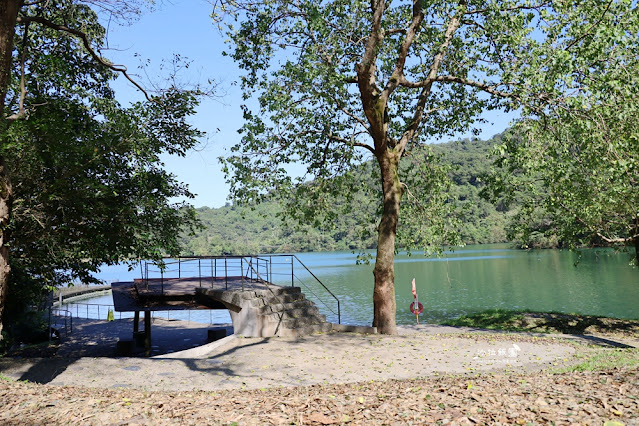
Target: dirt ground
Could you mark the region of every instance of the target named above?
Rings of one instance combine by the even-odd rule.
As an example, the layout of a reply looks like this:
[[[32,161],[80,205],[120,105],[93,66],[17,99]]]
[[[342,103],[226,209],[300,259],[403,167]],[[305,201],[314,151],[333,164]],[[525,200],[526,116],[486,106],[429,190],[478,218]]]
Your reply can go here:
[[[621,346],[636,342],[611,341],[602,336],[585,336],[578,338],[546,337],[517,333],[489,333],[466,329],[424,325],[404,328],[399,336],[388,336],[347,333],[331,333],[293,338],[228,338],[214,344],[179,353],[169,353],[160,358],[72,357],[73,348],[61,346],[63,356],[48,358],[0,358],[0,373],[9,379],[0,381],[0,423],[34,423],[145,424],[168,423],[308,424],[357,423],[429,423],[446,420],[461,423],[511,423],[586,421],[609,419],[637,425],[639,386],[638,372],[634,370],[597,373],[548,374],[546,370],[575,362],[576,357],[593,350],[591,344]],[[167,339],[185,337],[167,329]],[[154,324],[154,334],[159,337],[162,324]],[[93,339],[94,354],[101,344]],[[201,334],[194,326],[193,335]]]

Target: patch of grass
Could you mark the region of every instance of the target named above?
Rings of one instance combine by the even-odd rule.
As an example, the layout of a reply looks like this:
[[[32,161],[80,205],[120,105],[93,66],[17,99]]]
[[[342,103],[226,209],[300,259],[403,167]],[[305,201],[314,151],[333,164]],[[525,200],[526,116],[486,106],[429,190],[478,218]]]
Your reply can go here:
[[[472,327],[488,329],[495,329],[511,331],[528,331],[525,326],[525,318],[522,312],[518,311],[512,311],[500,309],[492,309],[481,312],[462,316],[453,320],[449,320],[443,323],[445,325],[465,327]]]
[[[0,374],[0,381],[14,381],[14,379],[5,375],[1,373]]]
[[[579,371],[594,371],[607,370],[617,368],[630,368],[634,369],[639,368],[639,349],[635,348],[629,349],[603,349],[588,353],[576,355],[582,361],[575,364],[552,371],[556,373],[561,373]]]
[[[639,335],[639,321],[609,318],[576,314],[569,314],[554,312],[547,312],[513,311],[498,309],[492,309],[477,313],[463,316],[453,320],[445,321],[445,325],[483,328],[488,329],[496,329],[508,331],[521,331],[543,333],[556,333],[582,335],[595,333],[621,335],[635,337]]]

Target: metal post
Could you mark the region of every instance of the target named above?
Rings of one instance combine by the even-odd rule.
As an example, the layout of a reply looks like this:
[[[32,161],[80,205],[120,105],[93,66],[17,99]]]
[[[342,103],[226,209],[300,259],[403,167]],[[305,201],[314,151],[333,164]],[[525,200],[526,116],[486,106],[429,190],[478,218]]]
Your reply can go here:
[[[290,257],[291,265],[291,287],[295,286],[294,285],[294,261],[292,256]]]
[[[135,311],[134,314],[134,327],[133,332],[135,333],[139,332],[139,327],[140,313],[139,311]]]
[[[145,355],[148,357],[152,356],[151,355],[151,318],[150,311],[145,311],[144,318],[144,327],[145,337],[144,341],[145,345]]]
[[[181,278],[181,259],[178,255],[178,278]]]
[[[162,296],[164,294],[163,277],[163,270],[161,269],[161,292]]]
[[[214,259],[212,257],[211,260],[211,287],[213,287],[214,281],[214,276],[215,276],[213,268],[214,263]]]
[[[228,276],[227,261],[227,257],[224,257],[225,276],[225,285],[227,291],[228,289]]]
[[[243,262],[243,257],[240,258],[241,262],[241,269],[240,273],[241,277],[241,281],[242,291],[244,291],[244,279]]]
[[[201,265],[201,258],[198,258],[198,265],[199,281],[200,287],[202,286],[202,282]]]

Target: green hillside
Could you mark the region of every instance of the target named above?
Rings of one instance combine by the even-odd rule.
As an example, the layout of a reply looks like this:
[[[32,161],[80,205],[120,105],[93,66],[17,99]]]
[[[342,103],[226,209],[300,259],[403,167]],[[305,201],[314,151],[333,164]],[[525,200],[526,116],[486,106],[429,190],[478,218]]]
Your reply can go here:
[[[310,251],[355,250],[375,248],[375,232],[362,232],[362,228],[371,230],[371,218],[375,218],[375,203],[360,197],[349,210],[351,214],[338,216],[334,222],[321,228],[282,222],[278,216],[279,206],[271,201],[259,205],[253,210],[229,205],[215,209],[203,207],[196,210],[204,228],[196,236],[183,236],[184,255],[250,254]],[[469,140],[432,145],[433,152],[442,157],[442,162],[452,165],[450,176],[453,182],[451,198],[459,206],[462,216],[459,232],[465,244],[505,242],[508,210],[500,204],[496,206],[482,199],[479,194],[483,186],[482,175],[488,171],[492,163],[490,153],[493,146],[499,139],[498,135],[489,141]],[[362,169],[369,168],[365,164]],[[370,180],[370,174],[365,177]]]

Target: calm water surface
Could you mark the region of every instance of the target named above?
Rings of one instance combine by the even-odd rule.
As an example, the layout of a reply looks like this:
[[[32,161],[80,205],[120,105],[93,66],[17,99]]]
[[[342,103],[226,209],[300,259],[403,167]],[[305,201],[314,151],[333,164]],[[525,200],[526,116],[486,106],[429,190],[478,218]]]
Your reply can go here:
[[[493,308],[564,312],[627,318],[639,318],[639,269],[629,266],[630,255],[609,250],[585,250],[579,255],[570,251],[554,250],[525,251],[512,249],[505,245],[474,245],[447,252],[441,257],[429,258],[418,255],[398,255],[395,262],[397,313],[398,324],[413,324],[416,318],[408,310],[413,298],[411,292],[411,279],[416,278],[418,297],[424,308],[420,322],[435,322],[465,314]],[[355,265],[356,256],[350,252],[297,253],[300,260],[341,300],[342,323],[368,325],[372,320],[373,265]],[[192,321],[222,323],[231,322],[227,311],[192,311],[180,313],[180,318]],[[127,281],[140,275],[139,270],[130,272],[126,267],[118,266],[104,269],[98,277],[107,281]],[[321,301],[316,301],[322,313],[328,313],[329,320],[336,321],[336,317],[325,309]],[[93,303],[112,303],[108,297],[83,301]],[[330,306],[332,302],[316,290],[316,294]],[[311,283],[310,278],[300,273],[301,282]],[[178,314],[171,312],[171,318],[177,318]],[[303,291],[312,297],[302,284]]]

